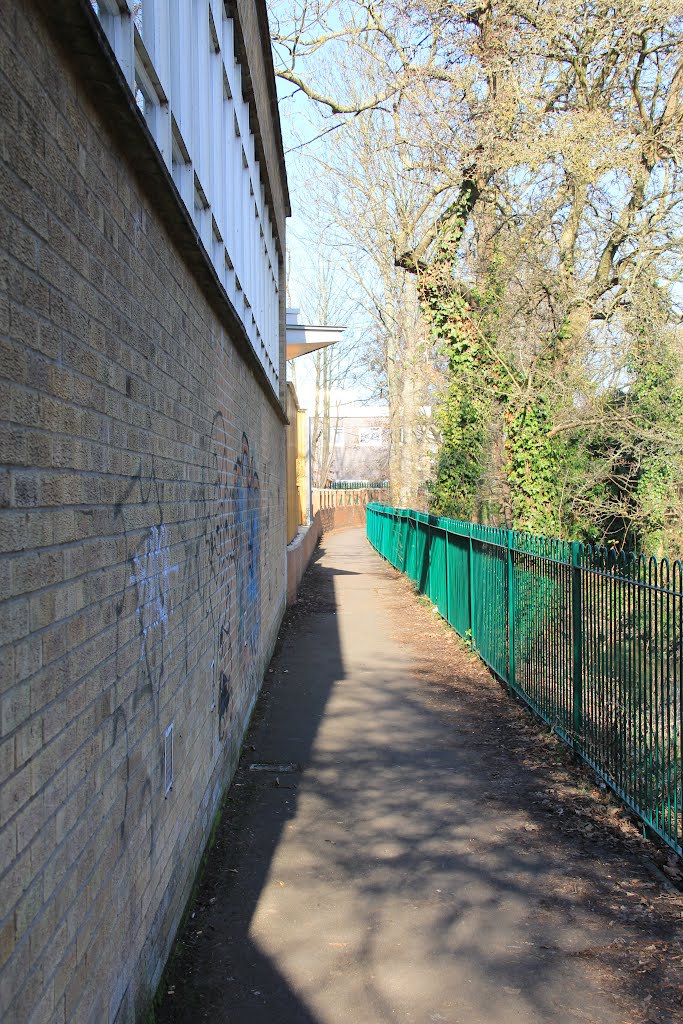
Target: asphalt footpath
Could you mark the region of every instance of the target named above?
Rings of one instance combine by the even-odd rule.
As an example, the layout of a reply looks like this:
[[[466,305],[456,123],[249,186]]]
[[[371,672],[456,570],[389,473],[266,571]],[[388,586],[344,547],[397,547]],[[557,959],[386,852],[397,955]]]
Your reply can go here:
[[[231,791],[202,892],[167,978],[167,994],[157,1012],[158,1023],[209,1020],[223,1024],[372,1024],[397,1020],[417,1024],[574,1024],[578,1021],[623,1024],[624,1019],[587,959],[570,953],[612,936],[598,935],[588,909],[565,923],[543,917],[538,908],[557,878],[557,864],[546,867],[542,851],[524,856],[515,844],[515,826],[484,798],[489,785],[485,755],[455,741],[450,724],[421,697],[413,650],[397,642],[390,604],[395,575],[369,546],[362,530],[326,534],[309,570],[307,602],[282,635]]]

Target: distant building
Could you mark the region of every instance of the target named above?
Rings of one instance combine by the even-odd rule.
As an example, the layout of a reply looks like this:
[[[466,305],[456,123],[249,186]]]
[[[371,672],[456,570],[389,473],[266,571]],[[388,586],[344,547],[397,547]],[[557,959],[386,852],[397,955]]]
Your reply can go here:
[[[294,382],[287,380],[287,412],[289,423],[287,430],[287,540],[289,544],[295,539],[303,526],[311,523],[311,489],[312,477],[309,419],[306,409],[301,407]],[[302,358],[320,349],[338,343],[346,328],[342,326],[329,326],[300,324],[299,308],[286,308],[286,361]]]
[[[379,481],[387,479],[389,474],[390,437],[388,410],[382,407],[362,407],[357,409],[347,409],[332,421],[330,428],[330,443],[331,461],[328,476],[330,484],[341,481]]]

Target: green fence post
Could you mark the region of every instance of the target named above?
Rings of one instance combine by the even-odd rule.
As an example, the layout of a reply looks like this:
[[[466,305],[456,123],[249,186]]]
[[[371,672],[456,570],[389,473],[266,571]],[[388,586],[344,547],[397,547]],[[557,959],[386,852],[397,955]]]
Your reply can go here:
[[[412,563],[413,567],[413,574],[411,578],[416,584],[420,578],[418,571],[418,521],[414,512],[413,514],[413,559]]]
[[[468,539],[469,543],[468,554],[469,597],[470,621],[470,645],[472,650],[474,650],[474,571],[473,549],[472,527],[470,523],[468,531]]]
[[[444,560],[445,582],[445,616],[446,622],[450,622],[450,606],[451,602],[450,598],[449,577],[449,569],[448,565],[449,559],[449,535],[447,529],[444,529]]]
[[[582,611],[581,561],[581,543],[572,541],[571,552],[571,590],[572,624],[573,664],[572,674],[573,684],[572,721],[573,725],[573,744],[576,754],[580,754],[582,747],[583,725],[583,686]]]
[[[508,683],[509,689],[515,689],[516,674],[515,657],[515,615],[513,557],[513,530],[507,530],[507,577],[508,611]]]

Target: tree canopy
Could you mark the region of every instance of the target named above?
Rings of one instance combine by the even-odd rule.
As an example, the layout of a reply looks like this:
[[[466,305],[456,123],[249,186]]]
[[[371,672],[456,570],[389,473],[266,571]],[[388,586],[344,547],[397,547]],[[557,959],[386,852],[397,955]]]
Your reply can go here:
[[[681,263],[683,252],[683,19],[678,2],[544,3],[493,0],[474,6],[459,1],[283,3],[272,4],[280,77],[317,103],[322,131],[340,125],[328,138],[365,141],[366,175],[378,188],[362,216],[359,233],[379,217],[388,227],[382,260],[413,277],[432,344],[432,363],[448,367],[438,415],[441,445],[432,485],[432,506],[439,512],[620,545],[638,543],[671,550],[680,534],[683,469],[683,398],[681,368]],[[340,210],[358,188],[346,158],[346,193],[341,189]]]

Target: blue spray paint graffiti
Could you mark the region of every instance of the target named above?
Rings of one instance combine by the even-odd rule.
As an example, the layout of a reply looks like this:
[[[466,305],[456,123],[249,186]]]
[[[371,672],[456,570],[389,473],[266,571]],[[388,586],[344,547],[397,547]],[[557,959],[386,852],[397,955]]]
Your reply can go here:
[[[214,648],[211,666],[214,703],[218,705],[218,732],[220,741],[228,737],[231,731],[237,705],[243,706],[255,690],[256,656],[259,649],[261,619],[260,556],[261,523],[259,478],[247,435],[243,432],[240,450],[236,460],[230,453],[229,435],[222,415],[218,412],[213,421],[209,450],[209,472],[204,499],[205,539],[201,573],[203,596],[209,611]],[[236,687],[242,691],[236,701]]]
[[[260,558],[260,483],[251,454],[247,435],[243,433],[241,454],[235,463],[234,474],[235,541],[234,549],[236,566],[238,602],[238,625],[240,646],[248,648],[249,654],[253,656],[257,651],[260,638],[261,615]]]
[[[208,613],[213,651],[210,667],[211,675],[212,711],[218,704],[218,732],[220,741],[229,733],[232,719],[231,684],[233,649],[231,634],[231,609],[234,589],[231,585],[233,550],[232,530],[233,514],[232,471],[227,426],[221,413],[217,412],[213,420],[209,444],[208,478],[204,487],[202,517],[205,526],[199,561],[200,587],[202,602]]]
[[[164,637],[168,639],[169,623],[169,615],[172,611],[171,594],[171,577],[178,573],[180,566],[170,564],[170,541],[167,529],[163,524],[158,527],[152,527],[146,542],[140,550],[136,549],[132,555],[134,570],[130,577],[130,583],[135,586],[138,597],[136,611],[139,620],[141,645],[140,660],[146,657],[148,644],[156,639],[155,635],[159,630],[163,630]]]

